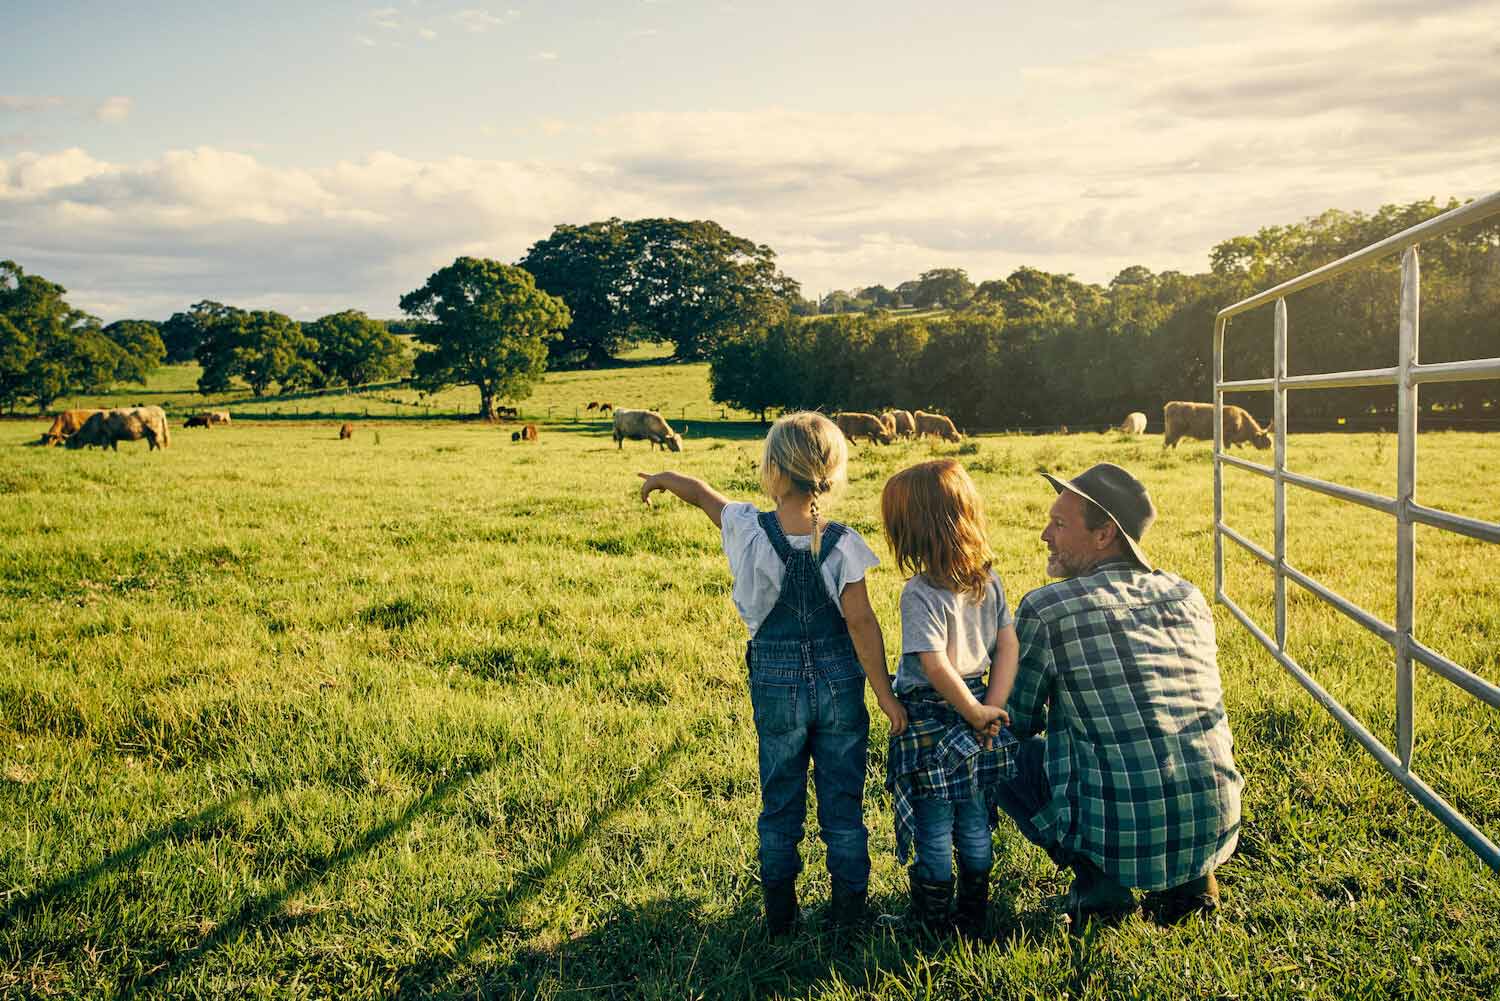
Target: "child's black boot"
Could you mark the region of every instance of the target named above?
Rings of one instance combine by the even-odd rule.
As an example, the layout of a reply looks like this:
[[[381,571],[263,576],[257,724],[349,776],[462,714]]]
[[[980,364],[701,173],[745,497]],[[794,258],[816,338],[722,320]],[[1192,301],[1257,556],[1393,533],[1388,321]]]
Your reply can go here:
[[[856,890],[836,882],[832,884],[830,905],[828,911],[828,922],[834,930],[854,931],[863,926],[867,919],[867,887],[862,887]]]
[[[770,937],[775,938],[790,935],[795,925],[799,912],[796,892],[795,879],[762,884],[767,932]]]
[[[916,866],[908,868],[911,899],[911,919],[922,929],[935,936],[942,936],[952,929],[950,906],[954,887],[954,879],[938,881],[923,879],[916,874]]]
[[[978,938],[983,936],[988,922],[988,898],[990,874],[990,869],[969,870],[960,865],[957,883],[956,922],[959,932],[967,937]]]

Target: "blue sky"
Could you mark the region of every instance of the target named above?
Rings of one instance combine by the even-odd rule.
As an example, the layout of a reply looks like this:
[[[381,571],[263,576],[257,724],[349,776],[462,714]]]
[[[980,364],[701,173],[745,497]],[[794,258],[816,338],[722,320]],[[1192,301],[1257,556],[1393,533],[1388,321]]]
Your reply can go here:
[[[396,299],[461,252],[514,261],[557,223],[652,215],[711,219],[771,247],[807,292],[905,280],[930,267],[962,266],[979,281],[1027,264],[1103,282],[1127,264],[1202,271],[1215,241],[1334,207],[1365,210],[1422,197],[1471,197],[1500,187],[1500,0],[1450,0],[1413,8],[1387,1],[1106,4],[685,2],[416,2],[258,5],[39,3],[0,4],[0,254],[69,288],[71,301],[104,317],[163,317],[203,297],[307,317],[350,306],[392,317]]]

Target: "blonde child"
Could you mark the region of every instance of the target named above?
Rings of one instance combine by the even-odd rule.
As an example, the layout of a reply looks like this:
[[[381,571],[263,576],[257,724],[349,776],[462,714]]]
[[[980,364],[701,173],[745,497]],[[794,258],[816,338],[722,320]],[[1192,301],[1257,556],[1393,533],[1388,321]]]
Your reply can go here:
[[[799,846],[804,833],[808,763],[813,767],[820,828],[833,889],[829,913],[834,926],[854,924],[863,918],[870,865],[862,807],[869,724],[863,686],[867,679],[895,734],[905,728],[905,714],[886,673],[884,639],[868,598],[864,575],[880,561],[857,531],[824,519],[820,506],[846,479],[847,445],[836,425],[818,413],[802,412],[780,417],[766,437],[761,467],[761,486],[776,503],[774,511],[759,511],[750,503],[732,503],[703,481],[673,472],[642,474],[641,500],[661,489],[699,507],[719,528],[734,582],[731,599],[751,635],[745,652],[757,735],[762,804],[758,825],[760,869],[767,927],[773,937],[790,933],[798,914],[795,880],[802,867]]]
[[[894,797],[898,860],[905,863],[914,842],[916,859],[908,871],[913,921],[934,932],[947,926],[954,888],[953,853],[959,856],[956,915],[961,931],[978,935],[986,924],[989,875],[992,863],[990,789],[1013,772],[1014,738],[999,726],[1008,720],[1003,709],[1017,675],[1018,643],[1000,579],[992,569],[980,499],[969,475],[957,461],[945,459],[921,463],[892,476],[883,489],[881,505],[886,537],[901,570],[910,575],[901,594],[901,656],[894,688],[911,721],[903,733],[892,732],[886,782]]]

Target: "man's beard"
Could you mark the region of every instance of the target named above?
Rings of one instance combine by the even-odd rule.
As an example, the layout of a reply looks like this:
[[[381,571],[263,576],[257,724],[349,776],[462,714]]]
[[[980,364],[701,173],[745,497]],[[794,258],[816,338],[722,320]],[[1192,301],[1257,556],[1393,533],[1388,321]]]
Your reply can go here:
[[[1070,578],[1080,576],[1087,572],[1089,567],[1077,565],[1062,552],[1048,554],[1046,569],[1049,577],[1060,579]]]

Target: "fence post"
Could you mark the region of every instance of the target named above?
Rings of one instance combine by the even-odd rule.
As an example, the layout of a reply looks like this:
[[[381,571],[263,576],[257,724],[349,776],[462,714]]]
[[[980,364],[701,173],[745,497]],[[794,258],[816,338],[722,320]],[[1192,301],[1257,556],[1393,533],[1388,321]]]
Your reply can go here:
[[[1216,597],[1222,601],[1225,597],[1222,535],[1221,531],[1224,523],[1222,462],[1223,448],[1222,436],[1224,363],[1224,342],[1228,319],[1221,316],[1216,318],[1213,347],[1213,373],[1214,383],[1213,412],[1213,515],[1215,528],[1213,549],[1214,565],[1214,578]]]
[[[1396,567],[1396,631],[1395,644],[1397,752],[1403,767],[1410,771],[1413,740],[1413,667],[1411,649],[1414,615],[1415,534],[1411,514],[1416,480],[1416,439],[1418,423],[1418,387],[1412,377],[1418,356],[1420,289],[1420,269],[1416,246],[1410,246],[1402,257],[1397,394],[1398,460]]]
[[[1274,465],[1275,575],[1274,589],[1276,642],[1278,650],[1285,652],[1287,640],[1286,601],[1286,506],[1284,473],[1286,466],[1286,391],[1283,384],[1287,369],[1287,349],[1288,327],[1286,301],[1284,297],[1276,299],[1274,317],[1273,380]]]

